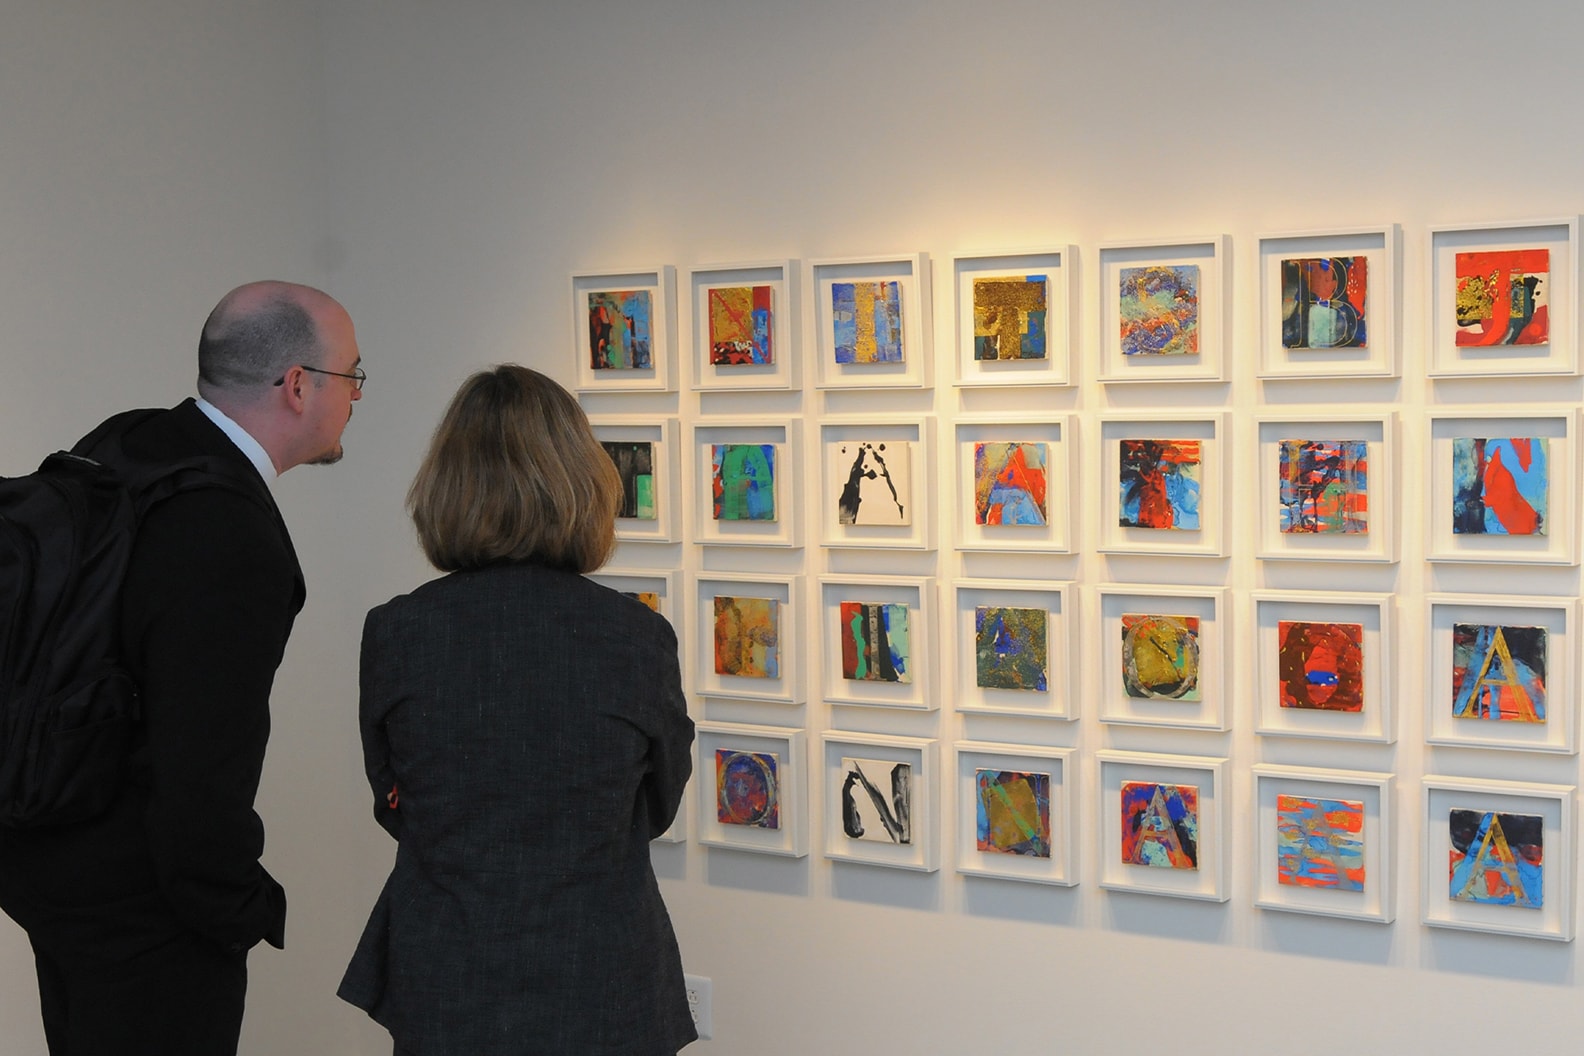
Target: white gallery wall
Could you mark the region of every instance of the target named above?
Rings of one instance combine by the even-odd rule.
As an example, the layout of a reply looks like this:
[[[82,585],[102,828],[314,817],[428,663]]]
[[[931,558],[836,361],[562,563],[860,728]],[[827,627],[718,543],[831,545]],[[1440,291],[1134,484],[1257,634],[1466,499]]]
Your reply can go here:
[[[824,414],[934,415],[938,420],[936,551],[827,554],[804,488],[804,548],[782,551],[623,544],[621,565],[719,573],[1024,577],[1073,583],[1077,599],[1110,582],[1228,588],[1226,732],[1101,724],[1098,623],[1079,627],[1075,722],[959,715],[942,686],[934,712],[826,705],[811,672],[801,706],[696,703],[699,718],[848,731],[1078,748],[1074,888],[958,876],[948,810],[937,873],[828,862],[817,822],[806,859],[674,844],[653,851],[689,971],[714,980],[715,1039],[688,1050],[745,1056],[873,1052],[1264,1052],[1573,1051],[1584,1020],[1578,944],[1428,928],[1420,924],[1424,774],[1577,785],[1579,757],[1425,746],[1425,595],[1449,591],[1577,598],[1578,567],[1454,567],[1426,562],[1427,414],[1439,406],[1579,404],[1580,378],[1430,381],[1426,376],[1429,228],[1560,217],[1584,210],[1584,139],[1576,76],[1584,10],[1553,2],[1506,13],[1464,0],[1314,7],[1243,0],[1193,7],[1143,0],[1103,4],[674,0],[660,3],[367,0],[142,0],[137,4],[0,0],[0,473],[19,473],[120,406],[171,403],[189,392],[197,327],[215,298],[242,280],[275,275],[324,285],[353,312],[370,378],[339,467],[293,471],[277,487],[309,580],[309,598],[276,685],[273,738],[260,803],[270,835],[265,862],[289,890],[288,950],[256,952],[243,1053],[384,1054],[385,1034],[332,994],[393,853],[369,819],[354,718],[361,613],[426,576],[400,506],[407,481],[446,398],[471,369],[509,359],[576,381],[568,276],[573,270],[927,252],[935,264],[935,387],[903,393],[802,391],[774,394],[599,395],[591,410],[675,415],[686,421],[765,412],[817,425]],[[1076,469],[1074,554],[965,555],[954,550],[950,426],[961,415],[1072,413],[1087,431],[1112,412],[1181,413],[1228,411],[1232,495],[1226,559],[1100,555],[1101,448],[1084,432]],[[1260,562],[1253,418],[1271,404],[1302,413],[1401,413],[1399,563]],[[1401,224],[1400,379],[1265,382],[1256,377],[1260,235]],[[1397,596],[1394,745],[1256,736],[1255,665],[1242,601],[1265,589],[1373,592]],[[1394,923],[1380,924],[1255,909],[1251,766],[1260,762],[1394,773]],[[1225,384],[1100,385],[1098,246],[1226,233],[1231,238]],[[1227,758],[1225,903],[1101,890],[1095,753],[1109,748]],[[964,392],[953,387],[952,253],[1071,244],[1080,281],[1073,387]],[[20,931],[0,921],[0,1053],[42,1053],[29,956]]]

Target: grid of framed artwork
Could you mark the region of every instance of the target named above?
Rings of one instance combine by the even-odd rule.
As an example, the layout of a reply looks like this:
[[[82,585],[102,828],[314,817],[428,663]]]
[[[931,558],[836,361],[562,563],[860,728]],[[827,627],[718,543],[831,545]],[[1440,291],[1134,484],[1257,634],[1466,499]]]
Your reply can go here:
[[[920,252],[697,265],[685,269],[680,307],[672,265],[579,272],[572,280],[579,392],[622,481],[618,564],[594,577],[657,608],[677,626],[699,732],[695,793],[665,839],[742,852],[936,874],[947,847],[949,876],[1130,896],[1161,896],[1390,925],[1415,876],[1423,924],[1561,941],[1574,938],[1573,806],[1579,761],[1579,408],[1557,383],[1578,391],[1579,218],[1436,227],[1425,232],[1422,280],[1404,279],[1403,230],[1394,223],[1258,235],[1247,277],[1232,270],[1233,238],[1222,234],[927,254]],[[1417,803],[1396,793],[1403,765],[1426,774]],[[1405,340],[1405,321],[1424,318],[1418,345]],[[1396,859],[1413,842],[1417,868]]]

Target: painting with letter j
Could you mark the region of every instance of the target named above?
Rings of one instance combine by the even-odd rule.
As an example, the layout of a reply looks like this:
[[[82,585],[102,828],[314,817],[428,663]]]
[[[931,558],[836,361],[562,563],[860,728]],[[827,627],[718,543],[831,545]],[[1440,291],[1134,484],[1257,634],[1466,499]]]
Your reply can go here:
[[[653,365],[651,357],[653,324],[650,290],[632,291],[598,291],[588,293],[589,350],[593,369],[650,369]]]
[[[1280,531],[1286,533],[1331,534],[1363,534],[1368,532],[1368,443],[1360,440],[1282,440],[1279,444],[1279,477]]]
[[[1456,901],[1539,909],[1543,904],[1543,816],[1461,809],[1449,811],[1449,897]]]
[[[721,823],[770,829],[779,829],[780,786],[778,756],[773,753],[716,749],[717,820]]]
[[[712,514],[716,521],[773,521],[777,520],[776,501],[776,445],[728,443],[711,445],[712,487]]]
[[[714,618],[714,669],[718,674],[742,677],[771,679],[779,677],[779,603],[775,598],[717,596],[713,598]]]
[[[709,288],[707,292],[710,350],[710,364],[718,366],[766,365],[773,363],[772,330],[772,287],[765,285]]]
[[[1364,705],[1364,629],[1362,624],[1279,620],[1277,627],[1280,706],[1284,708],[1344,712],[1361,712]]]
[[[908,609],[907,605],[843,601],[839,606],[839,631],[843,679],[847,680],[912,683]]]
[[[842,364],[900,363],[904,360],[901,289],[897,281],[834,282],[831,289],[834,335],[835,362]]]
[[[1458,718],[1521,723],[1545,723],[1547,716],[1547,628],[1539,626],[1512,626],[1455,623],[1452,632],[1453,660],[1453,715]]]
[[[1201,471],[1201,440],[1121,439],[1120,444],[1120,526],[1164,530],[1196,530],[1200,529]]]
[[[1461,252],[1455,255],[1456,291],[1456,346],[1541,345],[1549,341],[1549,250],[1544,248],[1516,250]]]
[[[1363,842],[1364,806],[1362,801],[1338,800],[1279,794],[1276,807],[1278,883],[1286,885],[1347,891],[1363,891],[1365,880],[1364,846]]]
[[[979,525],[1043,525],[1047,524],[1046,483],[1047,444],[1038,442],[976,442],[974,446],[973,475],[975,494],[975,523]]]
[[[1047,275],[1027,275],[1014,277],[975,278],[972,285],[974,332],[973,354],[976,361],[1046,359]]]
[[[1190,870],[1198,869],[1199,840],[1198,787],[1146,782],[1127,782],[1122,784],[1120,793],[1122,835],[1121,856],[1124,863],[1155,868]]]
[[[1051,856],[1050,795],[1051,775],[1043,773],[978,769],[975,774],[976,794],[976,846],[979,851],[1047,858]]]
[[[1458,437],[1452,438],[1453,534],[1496,534],[1542,536],[1547,534],[1549,466],[1547,438],[1542,437],[1520,438],[1490,438]]]
[[[976,686],[984,688],[1046,692],[1048,687],[1048,611],[1044,609],[980,606],[974,610]]]

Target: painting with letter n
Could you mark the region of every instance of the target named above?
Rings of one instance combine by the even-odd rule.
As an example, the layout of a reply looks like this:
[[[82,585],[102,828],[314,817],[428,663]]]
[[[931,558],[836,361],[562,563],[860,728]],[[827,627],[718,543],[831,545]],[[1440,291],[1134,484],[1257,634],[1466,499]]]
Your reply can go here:
[[[842,831],[848,839],[893,844],[910,844],[912,840],[912,765],[894,760],[844,757],[841,761],[839,794],[840,798]]]

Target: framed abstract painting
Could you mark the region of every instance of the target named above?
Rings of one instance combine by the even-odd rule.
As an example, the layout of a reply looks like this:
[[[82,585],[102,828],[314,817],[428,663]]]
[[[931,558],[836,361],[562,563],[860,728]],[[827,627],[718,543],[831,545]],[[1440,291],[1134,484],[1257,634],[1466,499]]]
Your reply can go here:
[[[819,506],[821,544],[830,547],[862,547],[880,549],[932,549],[934,545],[933,454],[935,447],[935,418],[878,416],[822,418],[819,430],[820,485]]]
[[[798,269],[795,260],[776,260],[763,262],[699,265],[688,270],[687,286],[691,311],[691,384],[694,389],[719,391],[788,389],[799,387],[802,353],[799,342]]]
[[[695,682],[698,692],[713,697],[738,698],[789,704],[803,703],[802,658],[798,642],[803,584],[801,576],[775,577],[733,573],[706,573],[694,578]]]
[[[655,570],[605,566],[596,572],[588,574],[587,578],[633,598],[666,618],[672,625],[680,641],[684,636],[683,600],[678,592],[677,580],[680,574],[679,570]]]
[[[696,759],[693,782],[698,791],[698,841],[701,845],[790,857],[805,857],[808,853],[807,796],[805,773],[807,746],[803,730],[723,722],[701,722],[696,725]]]
[[[616,520],[617,540],[639,542],[679,542],[682,522],[680,461],[675,417],[646,418],[639,416],[589,415],[589,422],[595,436],[616,466],[622,482],[623,498]]]
[[[1555,374],[1577,374],[1578,216],[1550,220],[1431,228],[1428,249],[1430,302],[1428,372],[1431,377]]]
[[[1072,244],[1024,251],[960,253],[952,257],[957,344],[955,384],[962,386],[1072,385],[1071,356],[1077,344],[1077,249]]]
[[[1100,663],[1099,717],[1105,723],[1218,730],[1227,728],[1229,694],[1225,677],[1226,593],[1225,588],[1105,584],[1094,587],[1095,611],[1088,622],[1100,635],[1099,647],[1088,650]]]
[[[887,735],[828,732],[822,734],[824,850],[826,858],[931,873],[939,868],[936,833],[939,795],[935,773],[938,743],[931,739]]]
[[[1270,379],[1337,377],[1397,377],[1400,371],[1399,270],[1402,235],[1399,225],[1381,227],[1269,234],[1259,237],[1260,299],[1259,377]]]
[[[1100,885],[1111,890],[1221,902],[1226,901],[1226,821],[1231,811],[1222,809],[1228,759],[1112,750],[1097,751],[1097,816],[1100,827]]]
[[[1100,360],[1097,374],[1100,382],[1221,381],[1226,379],[1223,348],[1231,318],[1231,285],[1224,270],[1230,253],[1230,238],[1225,234],[1142,243],[1104,243],[1099,250],[1100,309],[1098,313]]]
[[[1075,418],[1068,414],[1031,415],[1014,413],[990,417],[965,416],[958,419],[955,426],[957,505],[955,547],[967,551],[1016,551],[1066,553],[1072,550],[1072,462],[1076,447]]]
[[[573,343],[579,392],[675,391],[676,371],[673,353],[676,333],[675,304],[676,269],[670,265],[575,272],[571,278],[571,307]]]
[[[1376,415],[1320,415],[1262,414],[1257,417],[1258,440],[1259,556],[1265,559],[1394,562],[1398,554],[1396,463],[1398,420],[1394,411]]]
[[[1257,764],[1253,767],[1255,804],[1254,823],[1256,904],[1262,908],[1387,923],[1395,919],[1395,883],[1393,869],[1393,774]]]
[[[801,421],[797,419],[708,419],[699,420],[691,428],[692,474],[692,539],[698,543],[743,546],[795,547],[801,545],[801,515],[798,509],[798,474],[802,445]]]
[[[1076,749],[1040,747],[964,741],[956,743],[956,870],[963,875],[1072,887],[1079,882],[1075,852]]]
[[[1425,717],[1427,741],[1433,744],[1571,754],[1578,752],[1577,644],[1572,634],[1580,606],[1576,598],[1431,594],[1426,597],[1427,656]]]
[[[825,576],[820,578],[821,673],[823,698],[832,703],[926,710],[939,706],[932,679],[939,662],[933,616],[935,585],[930,578],[894,576],[853,577]]]
[[[1256,658],[1254,683],[1256,731],[1263,736],[1328,739],[1391,743],[1397,738],[1394,704],[1396,688],[1395,600],[1389,594],[1255,591],[1251,595],[1251,624]]]
[[[1224,557],[1229,504],[1226,468],[1228,417],[1226,412],[1207,412],[1178,416],[1163,414],[1110,414],[1098,422],[1098,462],[1101,496],[1095,507],[1100,517],[1097,532],[1100,552]]]
[[[804,324],[815,337],[810,347],[816,348],[815,385],[821,388],[929,388],[933,364],[930,266],[927,254],[913,254],[819,259],[806,262]]]
[[[1078,718],[1074,659],[1078,622],[1071,583],[1018,580],[960,579],[953,583],[946,603],[950,627],[953,704],[958,712],[1073,720]]]
[[[1577,565],[1579,469],[1574,449],[1579,415],[1577,407],[1525,406],[1521,412],[1494,413],[1481,409],[1437,408],[1429,413],[1427,556],[1431,561]]]
[[[1574,828],[1575,785],[1535,784],[1426,775],[1424,781],[1422,920],[1426,925],[1568,942],[1575,938],[1574,885],[1577,865]]]

